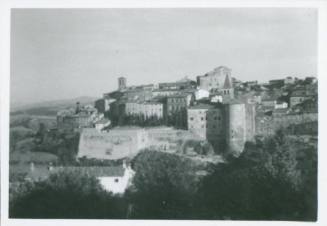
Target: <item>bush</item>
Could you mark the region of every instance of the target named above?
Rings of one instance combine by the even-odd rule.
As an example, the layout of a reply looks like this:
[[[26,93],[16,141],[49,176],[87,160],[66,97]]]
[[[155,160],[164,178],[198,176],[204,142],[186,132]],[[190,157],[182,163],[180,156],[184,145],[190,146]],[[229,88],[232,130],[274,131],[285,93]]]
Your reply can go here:
[[[11,190],[10,209],[9,214],[11,218],[57,218],[55,219],[65,218],[80,219],[78,218],[102,219],[106,218],[117,219],[126,218],[127,204],[123,198],[113,196],[111,193],[104,191],[95,177],[90,176],[76,172],[59,172],[59,173],[51,175],[47,180],[33,183],[27,182]]]

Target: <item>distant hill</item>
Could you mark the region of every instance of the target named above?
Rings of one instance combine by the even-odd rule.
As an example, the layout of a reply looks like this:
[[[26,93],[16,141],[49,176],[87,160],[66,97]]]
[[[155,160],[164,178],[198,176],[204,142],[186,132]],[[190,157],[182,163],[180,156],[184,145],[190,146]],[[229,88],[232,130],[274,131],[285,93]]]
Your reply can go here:
[[[93,105],[95,100],[99,98],[94,97],[82,96],[83,97],[79,97],[71,99],[56,100],[50,101],[41,102],[30,104],[22,105],[18,105],[12,104],[11,109],[10,111],[11,115],[23,114],[36,115],[44,115],[48,116],[51,115],[55,115],[58,111],[66,108],[73,107],[75,106],[76,102],[80,102],[81,104],[82,105],[91,104]]]

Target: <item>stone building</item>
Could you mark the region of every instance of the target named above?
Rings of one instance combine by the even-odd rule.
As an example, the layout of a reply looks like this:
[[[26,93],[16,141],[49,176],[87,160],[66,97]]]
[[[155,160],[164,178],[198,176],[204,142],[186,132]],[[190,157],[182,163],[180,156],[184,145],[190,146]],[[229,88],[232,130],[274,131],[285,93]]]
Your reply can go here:
[[[108,132],[101,132],[93,128],[83,129],[80,137],[79,146],[79,150],[76,158],[80,158],[84,157],[86,158],[103,159],[110,159],[112,160],[135,156],[140,150],[148,146],[148,137],[146,132],[144,129],[136,127],[116,127]]]
[[[283,79],[277,79],[273,80],[269,80],[269,85],[271,86],[282,87],[284,84],[285,80]]]
[[[298,89],[296,90],[295,90],[291,93],[290,98],[290,107],[292,107],[303,102],[304,101],[311,98],[307,95],[307,91],[304,89]]]
[[[195,96],[189,93],[182,93],[180,94],[174,95],[167,97],[167,115],[169,116],[174,114],[183,110],[186,110],[188,106],[189,106],[193,103]]]
[[[224,113],[222,105],[216,104],[215,105],[209,104],[204,104],[202,103],[197,105],[189,107],[187,111],[187,120],[188,130],[200,137],[200,138],[208,140],[209,142],[214,148],[216,152],[222,151],[225,147],[225,137],[224,130],[225,132],[224,123]]]
[[[156,117],[159,119],[164,117],[164,108],[163,103],[158,102],[153,100],[154,101],[140,102],[127,102],[125,108],[125,114],[128,115],[143,115],[145,119],[155,116]]]
[[[94,104],[95,107],[99,113],[104,113],[109,111],[110,109],[110,103],[114,102],[116,100],[114,99],[106,98],[102,98],[97,100],[96,100]]]
[[[293,84],[295,81],[295,79],[293,77],[289,76],[287,76],[284,80],[284,84],[289,85],[289,84]]]
[[[147,101],[151,99],[152,99],[152,90],[139,88],[133,88],[135,89],[130,89],[126,90],[123,94],[123,98],[124,98],[130,101]]]
[[[232,87],[233,84],[231,74],[231,69],[228,68],[224,66],[216,67],[213,71],[209,72],[202,76],[197,76],[197,83],[200,89],[208,90],[209,91],[214,90],[218,90],[223,89],[223,87],[227,80],[231,87]]]
[[[196,82],[192,80],[187,78],[188,77],[184,77],[184,78],[180,80],[175,82],[163,83],[159,83],[159,89],[165,89],[180,90],[194,88],[196,87]]]
[[[79,102],[78,104],[77,102],[75,110],[63,110],[58,112],[57,115],[57,125],[58,129],[65,130],[71,130],[90,127],[93,127],[93,122],[98,119],[96,118],[98,117],[97,110],[92,106],[86,106],[80,107],[80,106]]]
[[[180,94],[179,94],[167,97],[164,112],[165,117],[167,121],[168,125],[174,126],[178,128],[182,128],[186,129],[187,125],[187,108],[194,103],[195,95],[191,93],[182,93]]]
[[[219,95],[221,96],[224,103],[225,103],[233,99],[234,99],[234,89],[231,82],[230,83],[231,79],[230,80],[229,75],[226,75],[224,83],[222,87],[217,89],[212,89],[211,94],[212,95]]]
[[[182,92],[178,89],[154,89],[152,92],[153,97],[164,97],[176,95]]]
[[[239,155],[243,150],[245,142],[249,140],[252,140],[255,134],[255,105],[251,104],[242,103],[242,102],[235,101],[229,103],[225,105],[225,124],[226,136],[227,150],[231,153],[235,155]]]

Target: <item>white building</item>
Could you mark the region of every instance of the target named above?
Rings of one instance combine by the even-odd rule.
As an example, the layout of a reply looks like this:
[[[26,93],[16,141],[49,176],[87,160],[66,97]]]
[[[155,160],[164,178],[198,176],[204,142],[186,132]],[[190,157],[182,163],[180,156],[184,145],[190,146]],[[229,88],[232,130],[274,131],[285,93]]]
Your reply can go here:
[[[123,194],[126,190],[132,183],[132,179],[135,173],[131,168],[132,167],[128,166],[124,163],[123,166],[113,167],[105,167],[107,168],[111,168],[111,170],[109,170],[105,173],[97,177],[98,178],[100,183],[104,189],[115,194]]]
[[[202,89],[197,89],[195,93],[195,99],[198,100],[205,98],[208,98],[210,94],[209,91]]]
[[[122,165],[114,166],[79,166],[57,167],[50,172],[49,171],[44,179],[50,175],[50,173],[61,172],[59,171],[70,172],[77,172],[86,175],[94,177],[98,179],[100,184],[105,191],[111,192],[115,195],[119,195],[123,194],[126,190],[132,183],[132,179],[135,173],[131,168],[131,167],[124,162]]]
[[[149,118],[155,116],[158,118],[163,118],[163,114],[164,108],[162,103],[154,101],[149,101],[147,102],[127,102],[125,107],[125,111],[126,115],[142,115],[146,118]]]
[[[276,109],[284,109],[288,108],[288,103],[284,101],[276,101],[275,108]]]
[[[211,102],[214,103],[222,103],[223,101],[223,97],[220,95],[215,95],[211,97]]]

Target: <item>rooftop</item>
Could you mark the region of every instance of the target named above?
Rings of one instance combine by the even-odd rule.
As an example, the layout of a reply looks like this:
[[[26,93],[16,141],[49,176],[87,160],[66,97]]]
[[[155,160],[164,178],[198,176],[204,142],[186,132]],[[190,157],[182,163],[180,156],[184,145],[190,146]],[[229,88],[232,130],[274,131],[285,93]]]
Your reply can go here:
[[[64,167],[58,167],[53,170],[60,171],[60,170],[67,171],[77,171],[83,174],[87,174],[91,176],[100,177],[120,177],[124,176],[125,169],[124,169],[122,165],[118,165],[120,166],[100,166],[80,167],[76,167],[72,166]]]
[[[228,89],[232,88],[232,86],[230,82],[229,76],[227,75],[226,74],[225,81],[223,87],[224,89]]]
[[[218,105],[210,104],[200,103],[200,104],[193,106],[189,107],[189,109],[192,109],[190,110],[195,109],[215,109],[219,107]]]
[[[176,94],[166,97],[169,98],[183,98],[188,96],[192,94],[189,93],[179,93],[181,94]]]

